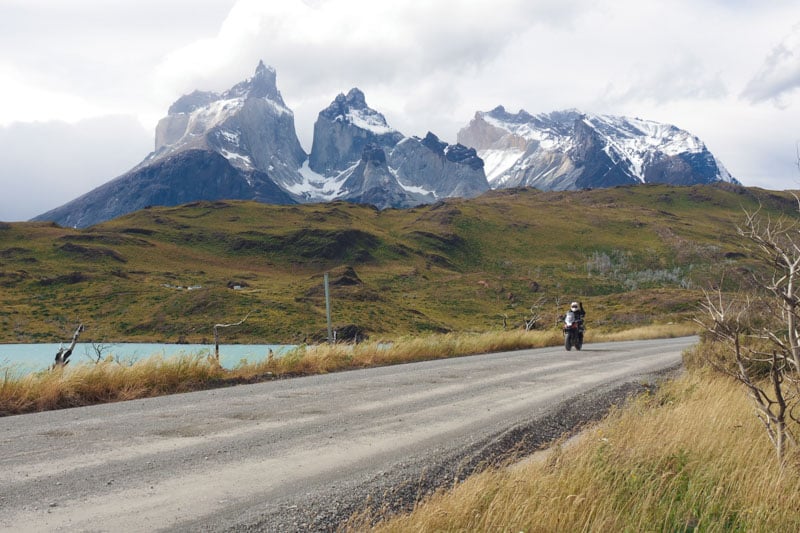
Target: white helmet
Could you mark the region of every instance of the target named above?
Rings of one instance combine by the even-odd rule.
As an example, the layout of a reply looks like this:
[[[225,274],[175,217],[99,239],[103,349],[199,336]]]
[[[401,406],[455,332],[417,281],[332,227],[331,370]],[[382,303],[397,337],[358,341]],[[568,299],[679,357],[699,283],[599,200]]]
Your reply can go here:
[[[579,310],[579,303],[577,302],[572,302],[570,306],[571,311],[575,311]]]

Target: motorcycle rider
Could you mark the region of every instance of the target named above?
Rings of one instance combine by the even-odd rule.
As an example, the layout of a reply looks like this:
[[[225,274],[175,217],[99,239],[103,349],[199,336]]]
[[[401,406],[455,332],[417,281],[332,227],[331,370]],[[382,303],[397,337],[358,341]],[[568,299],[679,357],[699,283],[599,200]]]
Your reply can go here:
[[[580,350],[583,344],[583,338],[585,329],[584,324],[585,311],[581,302],[572,302],[569,310],[563,318],[564,322],[563,327],[565,347],[568,351],[573,347]]]

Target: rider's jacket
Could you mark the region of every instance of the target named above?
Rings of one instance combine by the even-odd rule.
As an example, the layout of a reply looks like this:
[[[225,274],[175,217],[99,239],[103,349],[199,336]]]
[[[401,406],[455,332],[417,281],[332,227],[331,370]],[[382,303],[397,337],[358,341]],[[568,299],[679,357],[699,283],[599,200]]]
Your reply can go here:
[[[566,314],[564,321],[567,326],[571,326],[574,322],[579,321],[583,319],[584,313],[580,311],[574,311],[570,309]]]
[[[565,318],[565,323],[567,326],[571,326],[575,321],[580,319],[579,318],[578,313],[575,312],[571,310],[566,313]]]

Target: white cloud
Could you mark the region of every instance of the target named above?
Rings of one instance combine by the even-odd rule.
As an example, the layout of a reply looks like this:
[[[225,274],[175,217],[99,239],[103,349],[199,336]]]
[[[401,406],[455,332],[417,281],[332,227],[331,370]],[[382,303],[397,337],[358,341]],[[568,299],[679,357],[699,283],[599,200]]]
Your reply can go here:
[[[36,121],[59,120],[73,122],[84,118],[103,114],[104,110],[87,101],[79,95],[53,91],[42,87],[34,80],[27,79],[14,65],[0,64],[0,99],[0,126],[23,121],[27,122]]]

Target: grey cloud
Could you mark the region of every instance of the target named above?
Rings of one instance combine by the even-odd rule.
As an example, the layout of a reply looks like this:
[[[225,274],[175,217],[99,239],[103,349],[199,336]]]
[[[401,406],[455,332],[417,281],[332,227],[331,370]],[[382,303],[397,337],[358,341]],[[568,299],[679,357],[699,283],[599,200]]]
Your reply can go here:
[[[273,15],[267,8],[261,14],[260,30],[249,35],[237,34],[242,40],[237,46],[238,77],[245,66],[247,72],[261,58],[282,73],[281,89],[300,98],[321,92],[337,92],[355,84],[412,84],[424,76],[449,72],[458,74],[479,68],[495,59],[511,45],[518,34],[542,26],[552,27],[570,25],[578,13],[586,13],[585,1],[549,1],[495,0],[494,6],[481,2],[411,2],[396,4],[386,11],[386,20],[371,20],[368,13],[362,24],[352,23],[358,18],[347,1],[314,2],[305,13],[299,10]],[[330,16],[330,20],[323,21],[317,33],[311,36],[298,30],[324,16]],[[233,83],[232,70],[226,65],[225,74]]]
[[[623,103],[633,101],[647,101],[659,104],[689,99],[694,100],[707,100],[724,98],[729,92],[719,73],[708,73],[702,64],[687,56],[670,64],[659,65],[651,67],[649,71],[637,71],[627,83],[618,82],[607,85],[601,100],[607,103]]]
[[[16,123],[0,129],[0,182],[3,192],[0,196],[0,220],[7,221],[26,220],[60,205],[125,172],[144,158],[153,148],[152,133],[146,132],[136,120],[130,117],[117,116],[84,120],[74,125],[62,122],[34,123]]]
[[[760,69],[749,81],[742,92],[741,97],[751,102],[756,103],[772,100],[781,105],[781,99],[789,93],[800,88],[800,23],[793,28],[792,33],[773,49],[765,59]]]

